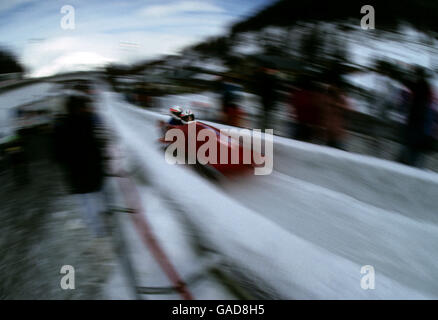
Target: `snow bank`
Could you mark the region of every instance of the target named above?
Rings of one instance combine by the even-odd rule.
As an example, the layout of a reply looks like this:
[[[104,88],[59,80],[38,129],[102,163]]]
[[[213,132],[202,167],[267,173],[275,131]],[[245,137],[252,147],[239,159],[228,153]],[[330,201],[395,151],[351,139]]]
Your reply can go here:
[[[387,210],[398,212],[411,218],[438,223],[436,194],[438,194],[438,174],[410,167],[393,162],[368,156],[354,154],[326,147],[309,144],[279,137],[275,137],[274,144],[274,169],[286,174],[348,195],[359,200]]]

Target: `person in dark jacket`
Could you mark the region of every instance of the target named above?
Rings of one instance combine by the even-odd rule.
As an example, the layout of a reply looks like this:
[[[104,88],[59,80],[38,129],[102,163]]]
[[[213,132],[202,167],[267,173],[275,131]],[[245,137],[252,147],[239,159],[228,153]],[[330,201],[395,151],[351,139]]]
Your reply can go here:
[[[294,138],[300,140],[309,142],[315,140],[318,136],[318,129],[321,125],[321,109],[320,105],[321,95],[317,89],[316,84],[308,77],[303,77],[298,83],[298,87],[293,90],[290,101],[294,111],[296,124],[295,127]]]
[[[90,225],[97,236],[103,235],[103,228],[100,218],[100,214],[104,209],[100,193],[103,187],[104,175],[104,156],[103,152],[104,148],[103,141],[98,136],[99,122],[97,116],[91,111],[91,101],[86,95],[74,95],[68,98],[66,106],[67,110],[67,115],[59,120],[55,127],[55,154],[56,158],[61,164],[65,171],[67,180],[71,193],[78,194],[80,199],[85,221]]]
[[[277,98],[277,91],[278,82],[275,74],[277,70],[266,68],[260,68],[256,73],[254,77],[254,82],[256,93],[260,97],[263,110],[262,111],[262,116],[261,127],[265,129],[272,125],[269,121],[271,112],[275,109],[275,106]]]
[[[241,124],[240,122],[242,114],[241,108],[239,106],[239,96],[240,86],[235,83],[233,77],[225,77],[221,83],[222,109],[224,117],[224,122],[229,125],[234,126],[240,126]]]
[[[73,96],[68,99],[67,106],[68,115],[61,120],[61,123],[56,126],[55,133],[57,157],[66,169],[72,193],[86,193],[98,191],[102,188],[104,174],[103,165],[103,147],[102,142],[97,137],[97,120],[95,115],[89,110],[91,102],[88,98],[80,96]]]
[[[406,83],[412,93],[412,97],[410,103],[404,135],[404,146],[399,157],[400,162],[413,166],[421,166],[422,155],[427,146],[427,135],[428,117],[432,100],[432,90],[426,78],[426,72],[422,67],[417,67],[414,81]]]

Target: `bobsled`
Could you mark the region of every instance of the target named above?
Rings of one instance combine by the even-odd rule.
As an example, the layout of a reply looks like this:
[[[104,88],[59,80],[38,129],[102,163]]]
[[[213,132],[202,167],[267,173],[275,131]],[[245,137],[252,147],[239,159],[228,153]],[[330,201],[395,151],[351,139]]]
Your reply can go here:
[[[179,138],[171,135],[166,140],[166,134],[170,129],[179,129],[184,134],[178,135],[184,138],[185,164],[190,165],[187,153],[189,152],[190,148],[189,144],[192,143],[192,149],[196,149],[196,156],[195,161],[197,166],[201,165],[220,174],[225,176],[245,174],[249,174],[254,173],[254,168],[259,167],[255,160],[265,156],[260,152],[253,150],[253,146],[251,142],[249,147],[231,135],[225,134],[224,131],[197,120],[187,124],[177,125],[171,125],[162,121],[157,122],[161,130],[162,136],[159,141],[165,149],[175,142]],[[207,149],[204,145],[213,137],[215,138],[216,150],[216,161],[209,161],[201,163],[197,152],[202,148],[202,153]],[[210,132],[206,138],[206,134],[200,131],[205,130]],[[208,149],[204,154],[209,158],[210,154]],[[189,130],[192,130],[190,135]]]

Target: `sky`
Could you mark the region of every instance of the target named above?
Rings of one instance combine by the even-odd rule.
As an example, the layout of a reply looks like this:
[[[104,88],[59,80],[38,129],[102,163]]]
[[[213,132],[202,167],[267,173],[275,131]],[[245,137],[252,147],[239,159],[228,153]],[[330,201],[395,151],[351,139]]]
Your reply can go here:
[[[111,63],[127,64],[156,57],[163,54],[174,54],[184,47],[211,36],[224,34],[231,24],[241,20],[274,2],[274,0],[103,0],[1,0],[0,5],[0,46],[7,48],[15,54],[25,66],[30,76],[47,76],[62,72],[85,70]],[[67,5],[74,9],[74,29],[63,28],[69,13],[60,9]],[[68,25],[73,26],[71,18]]]

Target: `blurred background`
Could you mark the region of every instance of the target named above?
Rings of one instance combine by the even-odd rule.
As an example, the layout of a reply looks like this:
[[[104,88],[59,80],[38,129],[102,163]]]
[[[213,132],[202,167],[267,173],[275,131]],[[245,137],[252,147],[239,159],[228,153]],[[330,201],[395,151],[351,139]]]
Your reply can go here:
[[[436,16],[438,5],[435,1],[403,1],[367,2],[347,0],[317,1],[268,0],[148,1],[61,1],[5,0],[0,6],[0,178],[2,182],[0,223],[0,299],[136,299],[355,298],[438,298],[438,286],[433,280],[438,274],[434,261],[438,251],[436,206],[438,159],[437,33]],[[274,130],[274,173],[266,177],[222,177],[214,180],[205,172],[165,164],[156,121],[168,121],[171,105],[192,110],[196,119],[218,128],[232,127]],[[359,269],[363,265],[372,265],[381,273],[382,289],[371,291],[361,290]],[[66,290],[60,287],[62,265],[74,265],[76,272],[76,289]],[[373,10],[360,11],[364,5],[371,5]]]

